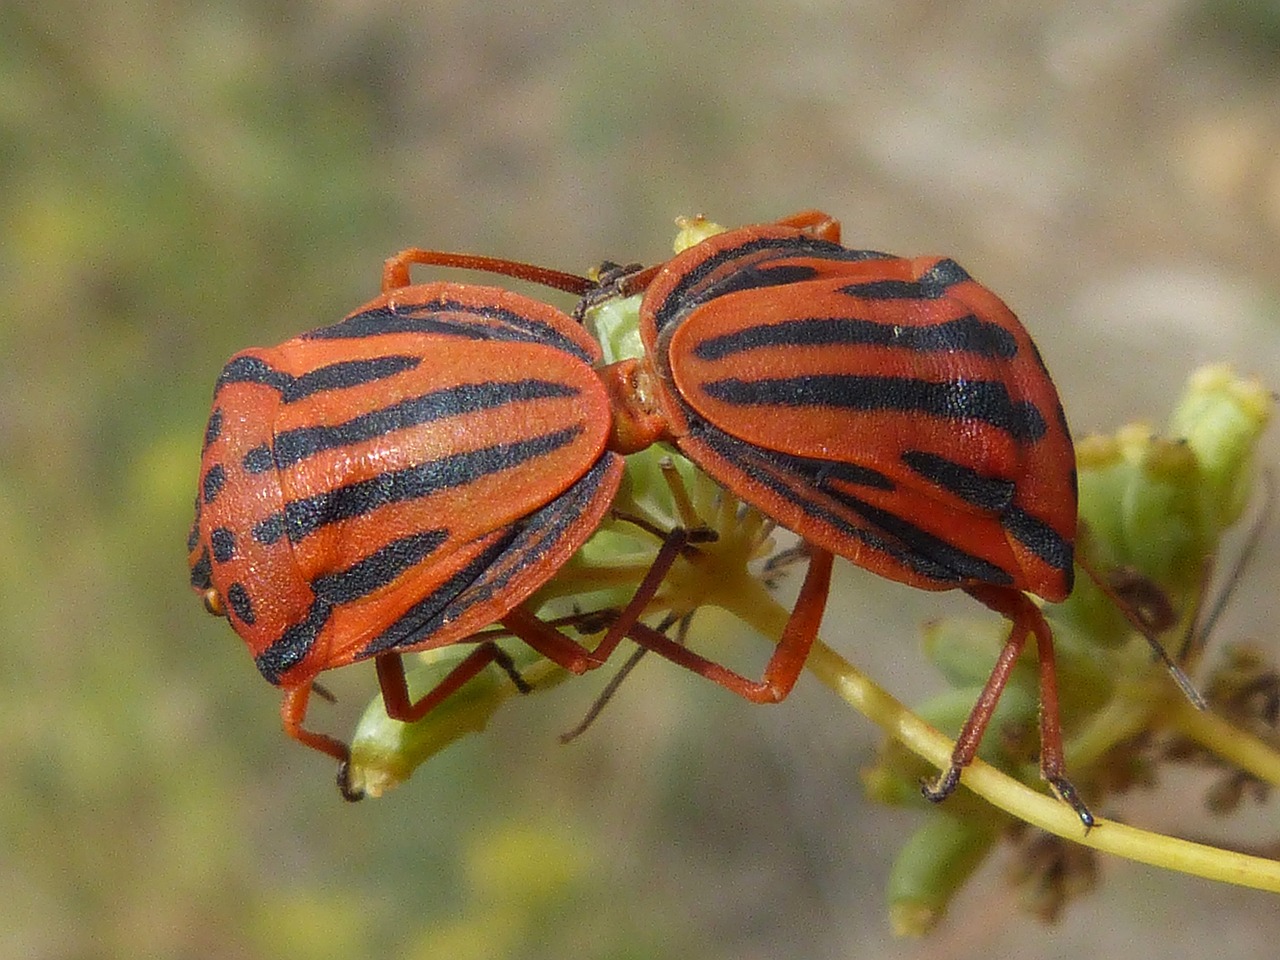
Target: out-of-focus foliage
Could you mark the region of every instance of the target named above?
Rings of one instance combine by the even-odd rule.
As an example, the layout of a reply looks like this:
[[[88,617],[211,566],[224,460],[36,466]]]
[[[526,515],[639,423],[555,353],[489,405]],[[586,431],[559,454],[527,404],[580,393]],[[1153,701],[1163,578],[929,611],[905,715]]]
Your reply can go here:
[[[1280,4],[1275,0],[1208,0],[1199,12],[1207,26],[1223,38],[1234,42],[1247,52],[1258,57],[1263,64],[1273,70],[1280,66]]]

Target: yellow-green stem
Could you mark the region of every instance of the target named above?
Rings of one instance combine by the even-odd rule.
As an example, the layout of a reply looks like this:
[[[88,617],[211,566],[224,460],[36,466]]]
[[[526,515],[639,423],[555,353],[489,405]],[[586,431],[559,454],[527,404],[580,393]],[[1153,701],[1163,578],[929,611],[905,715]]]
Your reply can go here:
[[[1272,785],[1280,786],[1280,753],[1263,741],[1234,726],[1210,712],[1197,710],[1189,703],[1182,701],[1174,705],[1171,721],[1175,728],[1216,755]]]
[[[1036,791],[978,760],[963,772],[963,785],[995,806],[1022,820],[1063,838],[1142,863],[1251,888],[1280,893],[1280,863],[1162,835],[1103,819],[1086,834],[1075,813],[1056,799]],[[954,742],[928,725],[833,650],[817,640],[806,666],[819,680],[914,753],[942,770],[949,764]],[[751,591],[734,596],[731,611],[765,636],[779,636],[789,614],[755,581]],[[1192,716],[1179,718],[1185,732],[1216,750],[1245,740],[1241,732],[1201,713],[1186,705]],[[1259,742],[1261,748],[1222,754],[1238,763],[1248,759],[1247,768],[1274,783],[1280,758]]]

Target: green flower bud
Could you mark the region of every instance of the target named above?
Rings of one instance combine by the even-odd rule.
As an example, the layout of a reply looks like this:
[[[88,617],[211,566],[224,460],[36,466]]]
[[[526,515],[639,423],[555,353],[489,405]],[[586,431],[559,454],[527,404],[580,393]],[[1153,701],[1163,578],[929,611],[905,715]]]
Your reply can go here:
[[[895,935],[918,937],[929,933],[942,918],[950,901],[980,864],[997,838],[996,826],[971,818],[960,818],[941,813],[927,819],[906,842],[900,850],[889,875],[887,895],[891,925]]]
[[[641,294],[625,298],[611,298],[600,302],[588,308],[583,317],[584,326],[600,344],[605,364],[643,356],[645,351],[639,335],[639,307],[642,299]]]
[[[409,778],[414,769],[463,736],[482,731],[498,708],[520,691],[501,667],[492,663],[419,721],[407,724],[388,717],[381,696],[374,697],[358,723],[352,740],[348,779],[352,789],[374,798]],[[435,687],[474,649],[471,645],[456,645],[422,653],[425,664],[406,673],[410,695],[415,701]],[[568,672],[541,658],[537,653],[519,644],[512,644],[511,658],[522,679],[536,692],[554,686],[569,676]]]
[[[1206,517],[1215,535],[1238,519],[1252,492],[1254,452],[1258,438],[1270,419],[1275,399],[1258,381],[1240,379],[1225,365],[1203,367],[1193,374],[1186,393],[1175,409],[1170,422],[1171,434],[1185,439],[1200,465],[1202,480],[1201,492]]]

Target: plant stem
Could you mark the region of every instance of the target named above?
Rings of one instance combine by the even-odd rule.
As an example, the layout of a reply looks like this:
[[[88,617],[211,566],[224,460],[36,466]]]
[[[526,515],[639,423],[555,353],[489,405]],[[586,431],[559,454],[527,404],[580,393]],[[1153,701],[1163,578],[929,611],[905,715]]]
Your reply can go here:
[[[1032,789],[983,762],[975,761],[963,774],[962,785],[1008,814],[1063,838],[1142,863],[1251,888],[1280,893],[1280,863],[1134,828],[1114,821],[1102,820],[1086,834],[1074,812],[1065,804]],[[806,668],[834,692],[918,756],[943,770],[949,764],[954,742],[926,724],[854,666],[819,640],[810,655]],[[1188,703],[1178,717],[1179,728],[1225,757],[1274,783],[1280,775],[1280,758],[1270,749],[1212,715],[1196,711]],[[743,592],[743,584],[735,584],[736,594],[715,599],[765,636],[779,636],[788,614],[756,580],[753,589]]]
[[[1260,779],[1275,786],[1280,786],[1280,753],[1265,742],[1239,729],[1211,712],[1196,710],[1190,703],[1180,701],[1173,706],[1170,721],[1176,729],[1215,754]]]

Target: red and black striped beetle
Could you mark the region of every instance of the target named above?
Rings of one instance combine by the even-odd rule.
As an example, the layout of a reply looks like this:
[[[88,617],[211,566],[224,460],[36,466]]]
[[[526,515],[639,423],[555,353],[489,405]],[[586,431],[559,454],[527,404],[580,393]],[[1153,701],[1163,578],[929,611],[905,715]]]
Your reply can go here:
[[[1015,662],[1030,635],[1036,637],[1041,694],[1041,775],[1089,826],[1092,816],[1065,775],[1052,632],[1028,592],[1056,603],[1072,591],[1077,502],[1074,446],[1056,390],[1030,336],[1006,305],[949,257],[906,258],[841,246],[839,222],[814,210],[781,221],[722,232],[649,269],[635,271],[602,287],[565,274],[539,276],[540,267],[425,251],[405,251],[405,262],[454,264],[537,280],[584,297],[584,303],[643,292],[639,325],[646,355],[602,370],[615,407],[615,449],[627,452],[668,441],[710,476],[807,541],[811,565],[791,622],[760,682],[749,680],[680,646],[651,642],[664,655],[756,702],[773,702],[787,696],[806,660],[825,604],[833,553],[909,586],[932,590],[961,589],[1012,622],[1011,634],[960,735],[949,768],[924,793],[937,801],[952,792],[975,753]]]

